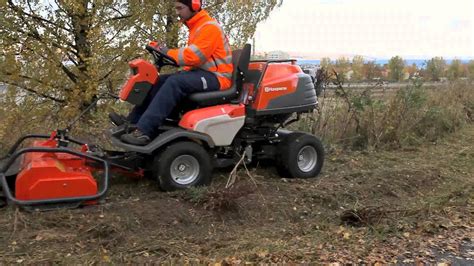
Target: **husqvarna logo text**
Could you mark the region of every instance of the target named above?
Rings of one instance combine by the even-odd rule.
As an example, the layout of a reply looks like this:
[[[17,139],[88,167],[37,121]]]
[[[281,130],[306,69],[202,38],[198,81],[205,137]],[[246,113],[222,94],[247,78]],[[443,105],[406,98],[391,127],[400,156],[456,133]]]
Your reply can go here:
[[[286,87],[276,87],[274,88],[270,87],[266,87],[265,86],[264,91],[268,93],[268,92],[272,92],[285,91],[289,89]]]

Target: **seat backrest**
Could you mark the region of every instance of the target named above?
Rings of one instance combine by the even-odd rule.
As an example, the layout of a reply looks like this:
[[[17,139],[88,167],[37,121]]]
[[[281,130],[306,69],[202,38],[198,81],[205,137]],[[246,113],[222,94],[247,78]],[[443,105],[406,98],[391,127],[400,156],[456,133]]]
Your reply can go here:
[[[242,88],[245,77],[248,71],[250,61],[251,51],[251,45],[246,43],[243,49],[236,50],[232,52],[232,59],[234,67],[233,81],[235,85],[238,92],[240,92]]]
[[[233,78],[231,79],[235,80],[238,69],[239,62],[241,54],[242,54],[242,49],[237,49],[239,50],[233,50],[232,53],[233,72]]]
[[[245,44],[244,48],[242,50],[239,60],[238,67],[239,69],[244,75],[247,74],[247,73],[249,66],[251,54],[251,45],[249,44]]]
[[[248,75],[248,71],[250,60],[251,48],[251,44],[246,44],[242,49],[236,50],[232,52],[232,60],[234,68],[232,79],[232,85],[230,89],[208,92],[203,92],[191,94],[188,98],[193,102],[198,103],[199,106],[207,106],[220,104],[227,103],[233,100],[239,100],[238,97],[241,94],[246,75]]]

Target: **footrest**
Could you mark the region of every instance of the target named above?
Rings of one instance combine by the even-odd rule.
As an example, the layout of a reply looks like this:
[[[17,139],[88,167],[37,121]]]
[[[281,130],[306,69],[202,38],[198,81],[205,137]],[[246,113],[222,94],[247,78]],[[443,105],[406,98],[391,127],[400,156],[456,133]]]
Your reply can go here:
[[[124,125],[122,124],[128,123],[127,118],[125,116],[118,114],[114,112],[112,112],[108,114],[110,120],[114,125],[119,126]]]

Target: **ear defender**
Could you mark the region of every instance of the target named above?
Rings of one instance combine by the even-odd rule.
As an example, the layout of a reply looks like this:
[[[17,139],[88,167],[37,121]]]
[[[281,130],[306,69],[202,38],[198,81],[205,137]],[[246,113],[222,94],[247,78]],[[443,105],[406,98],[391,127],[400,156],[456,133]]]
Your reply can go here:
[[[201,8],[201,0],[192,0],[192,11],[196,12],[200,10]]]

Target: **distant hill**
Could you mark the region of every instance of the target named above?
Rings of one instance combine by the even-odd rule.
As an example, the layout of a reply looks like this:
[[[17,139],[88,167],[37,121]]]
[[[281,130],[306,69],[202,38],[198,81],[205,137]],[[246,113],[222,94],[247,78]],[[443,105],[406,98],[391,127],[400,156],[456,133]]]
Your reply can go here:
[[[426,63],[427,59],[408,59],[404,60],[406,65],[410,65],[415,64],[418,68],[422,68],[426,67]],[[320,64],[320,60],[302,59],[298,59],[297,62],[298,64],[303,65],[309,64],[318,65]],[[379,65],[383,65],[388,64],[389,60],[390,59],[374,59],[375,63]],[[446,63],[450,65],[453,60],[451,59],[446,59]],[[461,60],[462,63],[469,63],[469,60]],[[332,60],[333,63],[335,63],[335,60]]]

